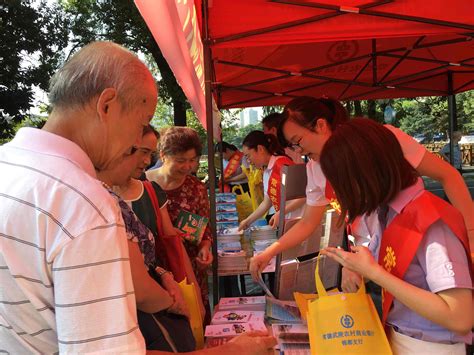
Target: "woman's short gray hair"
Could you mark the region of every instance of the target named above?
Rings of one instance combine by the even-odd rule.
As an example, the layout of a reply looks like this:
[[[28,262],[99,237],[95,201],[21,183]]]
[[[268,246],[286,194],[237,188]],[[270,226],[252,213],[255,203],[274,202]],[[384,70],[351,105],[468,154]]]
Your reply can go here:
[[[107,88],[113,88],[117,90],[119,100],[125,110],[131,109],[135,102],[134,92],[137,86],[141,85],[144,81],[153,79],[145,64],[140,61],[136,55],[123,47],[112,42],[91,42],[74,54],[71,58],[50,80],[49,95],[49,100],[53,108],[58,107],[67,108],[73,106],[83,106],[99,95]]]

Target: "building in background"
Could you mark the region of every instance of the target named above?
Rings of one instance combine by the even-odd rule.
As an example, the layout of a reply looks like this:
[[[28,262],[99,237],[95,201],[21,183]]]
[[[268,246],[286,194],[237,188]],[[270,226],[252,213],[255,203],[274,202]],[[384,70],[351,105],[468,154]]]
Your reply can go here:
[[[248,110],[249,124],[255,124],[259,122],[258,115],[258,111],[252,108]]]

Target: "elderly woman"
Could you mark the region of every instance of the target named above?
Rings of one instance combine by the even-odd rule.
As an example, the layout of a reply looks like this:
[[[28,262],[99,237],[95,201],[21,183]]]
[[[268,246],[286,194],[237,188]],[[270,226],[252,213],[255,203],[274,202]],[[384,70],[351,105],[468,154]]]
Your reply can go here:
[[[159,145],[161,158],[163,165],[158,169],[147,171],[146,175],[149,180],[157,183],[166,193],[169,201],[168,208],[169,214],[174,226],[181,210],[209,218],[209,203],[206,189],[203,183],[190,173],[201,153],[202,148],[197,131],[187,127],[172,127],[165,130],[162,134]],[[208,225],[201,240],[193,242],[185,239],[185,248],[191,260],[196,278],[201,290],[202,299],[206,309],[206,324],[210,317],[207,277],[206,269],[211,263],[213,259],[210,249],[213,238]]]
[[[146,340],[147,349],[160,350],[171,350],[160,332],[153,331],[154,327],[149,325],[150,321],[148,314],[162,312],[160,318],[162,322],[165,316],[168,323],[177,323],[172,316],[167,315],[162,311],[188,316],[188,309],[179,286],[175,280],[172,273],[161,267],[163,263],[155,257],[155,237],[150,231],[137,217],[130,208],[127,203],[112,191],[112,185],[117,192],[117,186],[126,186],[131,174],[142,160],[142,156],[139,149],[134,148],[134,152],[124,157],[122,161],[111,169],[98,172],[98,177],[102,182],[105,188],[118,199],[128,238],[131,270],[137,305],[140,329]],[[183,324],[181,332],[187,332],[187,337],[190,341],[177,350],[181,351],[188,351],[193,350],[195,345],[189,323],[186,328]]]

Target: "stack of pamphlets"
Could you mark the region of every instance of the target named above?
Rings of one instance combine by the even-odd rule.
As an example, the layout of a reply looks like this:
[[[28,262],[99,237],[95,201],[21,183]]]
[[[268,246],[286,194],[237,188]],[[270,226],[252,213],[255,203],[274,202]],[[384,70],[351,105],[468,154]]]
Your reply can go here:
[[[229,228],[238,227],[239,223],[238,220],[238,216],[236,204],[236,195],[233,193],[216,193],[216,211],[217,231],[218,235],[222,233],[222,231]]]
[[[211,324],[206,327],[205,332],[208,347],[219,345],[240,334],[252,331],[268,331],[264,323],[264,311],[245,310],[246,302],[241,300],[242,304],[241,303],[242,308],[236,309],[218,310],[214,315],[211,321]],[[230,303],[235,304],[240,301],[234,299]],[[225,308],[226,301],[221,301]],[[214,338],[220,338],[219,340],[215,340]]]
[[[238,227],[233,227],[231,228],[227,228],[220,231],[217,236],[218,262],[218,268],[220,272],[244,272],[248,270],[248,263],[247,252],[242,247],[242,232],[238,231]]]
[[[266,299],[266,303],[265,316],[268,322],[272,324],[277,323],[302,323],[302,321],[298,306],[295,301],[284,301],[280,300],[267,296]]]
[[[230,310],[235,309],[244,310],[265,311],[265,305],[266,301],[265,296],[250,296],[246,297],[234,297],[222,298],[219,300],[218,307],[219,311],[224,310]]]
[[[288,355],[292,354],[297,355],[310,355],[310,349],[309,336],[308,329],[306,325],[300,324],[280,323],[282,324],[272,324],[272,332],[273,336],[277,339],[278,343],[275,349],[280,350],[280,354]]]
[[[265,226],[251,227],[250,232],[250,238],[252,242],[253,249],[255,254],[262,252],[268,247],[276,241],[277,237],[276,232],[278,231],[267,225]]]
[[[218,268],[220,272],[246,272],[248,269],[248,264],[245,250],[244,252],[243,250],[240,251],[230,252],[218,251]]]
[[[206,343],[207,347],[217,346],[223,344],[231,339],[236,335],[249,330],[263,330],[265,326],[263,322],[265,306],[265,296],[256,296],[252,297],[240,297],[220,298],[216,311],[210,325],[206,327]]]
[[[241,238],[242,240],[242,232],[238,231],[238,227],[229,228],[222,230],[217,236],[217,248],[219,252],[238,252],[242,251]]]

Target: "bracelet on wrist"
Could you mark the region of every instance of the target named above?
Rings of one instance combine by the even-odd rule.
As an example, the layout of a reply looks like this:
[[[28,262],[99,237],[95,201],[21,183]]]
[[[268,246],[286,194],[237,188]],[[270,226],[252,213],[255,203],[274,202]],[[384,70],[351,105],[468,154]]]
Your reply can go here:
[[[163,268],[158,266],[158,267],[155,268],[155,270],[157,274],[160,278],[164,277],[162,276],[168,273],[173,277],[173,276],[172,272],[167,270]]]

